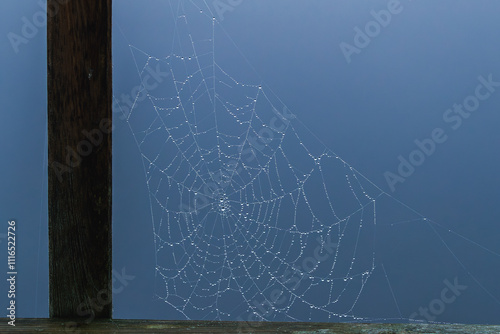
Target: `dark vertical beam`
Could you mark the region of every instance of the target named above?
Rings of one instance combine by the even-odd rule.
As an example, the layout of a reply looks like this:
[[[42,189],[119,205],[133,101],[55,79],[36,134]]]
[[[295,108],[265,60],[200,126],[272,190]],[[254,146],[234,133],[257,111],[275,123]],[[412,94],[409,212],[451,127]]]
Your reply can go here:
[[[49,233],[49,284],[50,302],[49,310],[51,318],[85,317],[110,318],[112,312],[111,293],[111,133],[112,101],[111,30],[111,0],[48,0],[47,50],[48,70],[48,145],[49,172],[48,177]]]

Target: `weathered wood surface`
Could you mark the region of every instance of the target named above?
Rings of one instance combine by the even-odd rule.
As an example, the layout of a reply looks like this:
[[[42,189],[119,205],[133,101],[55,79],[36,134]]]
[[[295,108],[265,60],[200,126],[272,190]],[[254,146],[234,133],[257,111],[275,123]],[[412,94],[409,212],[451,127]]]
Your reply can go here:
[[[96,320],[89,324],[78,326],[68,320],[48,319],[17,319],[15,328],[8,325],[5,317],[0,324],[0,332],[38,333],[42,332],[53,333],[65,332],[92,333],[285,333],[294,333],[298,334],[315,333],[327,334],[331,333],[340,334],[397,334],[424,333],[449,334],[453,333],[496,334],[500,333],[500,326],[480,325],[464,325],[454,324],[446,325],[424,324],[357,324],[335,323],[309,323],[257,322],[253,323],[241,322],[179,321],[133,320]]]
[[[49,0],[47,20],[48,102],[48,150],[49,168],[48,177],[50,305],[49,312],[51,317],[76,317],[94,311],[96,317],[110,318],[112,310],[110,287],[111,281],[111,128],[112,107],[111,46],[111,0],[90,1],[86,0]],[[98,298],[98,303],[92,302]]]

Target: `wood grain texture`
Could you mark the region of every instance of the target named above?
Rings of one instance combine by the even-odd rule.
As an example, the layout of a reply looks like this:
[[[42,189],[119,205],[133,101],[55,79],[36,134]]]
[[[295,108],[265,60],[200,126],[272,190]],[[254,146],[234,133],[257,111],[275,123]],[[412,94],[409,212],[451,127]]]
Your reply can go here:
[[[88,316],[87,312],[94,312],[97,318],[110,318],[112,310],[111,300],[102,291],[109,291],[111,280],[111,132],[109,128],[112,117],[111,17],[111,0],[90,1],[86,0],[49,0],[47,5],[51,10],[47,17],[48,105],[48,164],[49,253],[50,317],[67,317]],[[100,296],[101,303],[91,302]],[[103,121],[108,127],[103,129]],[[94,136],[88,138],[88,132]]]
[[[336,323],[272,322],[257,322],[253,323],[239,322],[184,321],[129,320],[96,320],[88,324],[77,325],[69,320],[47,319],[17,319],[15,328],[8,325],[5,317],[0,323],[0,332],[11,332],[34,333],[45,332],[54,333],[67,332],[90,333],[281,333],[285,334],[289,333],[354,334],[397,334],[424,333],[449,334],[453,333],[466,334],[496,334],[500,333],[500,326],[451,324],[447,325],[425,324],[358,324]]]

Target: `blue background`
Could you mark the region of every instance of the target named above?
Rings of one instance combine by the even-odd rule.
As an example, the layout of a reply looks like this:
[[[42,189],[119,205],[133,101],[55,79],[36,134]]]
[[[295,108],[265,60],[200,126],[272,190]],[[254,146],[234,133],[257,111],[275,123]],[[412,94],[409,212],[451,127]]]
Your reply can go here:
[[[353,45],[354,29],[374,20],[369,11],[386,9],[388,1],[262,0],[245,0],[218,20],[220,39],[217,50],[218,62],[231,69],[231,75],[273,91],[322,142],[383,190],[440,225],[412,223],[390,226],[390,222],[415,217],[387,196],[381,200],[377,231],[376,267],[353,313],[371,319],[408,318],[412,312],[438,298],[446,279],[467,285],[467,289],[435,319],[441,322],[498,323],[500,290],[498,286],[500,242],[499,177],[500,158],[497,153],[500,142],[500,92],[495,92],[454,132],[442,120],[444,111],[474,92],[478,76],[491,74],[500,82],[500,45],[494,41],[500,30],[496,14],[500,8],[496,1],[401,1],[402,11],[347,64],[339,46],[342,41]],[[18,223],[18,259],[19,317],[48,316],[46,179],[44,167],[46,126],[46,37],[44,28],[15,54],[7,38],[8,31],[20,34],[23,16],[31,18],[40,8],[35,1],[1,2],[2,61],[1,90],[3,105],[0,115],[3,163],[0,208],[4,222],[15,217]],[[149,199],[140,154],[127,123],[115,116],[114,147],[114,269],[136,276],[122,292],[114,296],[114,318],[183,318],[155,296],[155,288],[161,280],[154,279],[155,256]],[[158,57],[168,56],[172,49],[173,24],[179,12],[195,18],[192,3],[213,10],[211,1],[182,1],[186,8],[173,1],[115,1],[113,39],[114,95],[127,94],[140,82],[129,45]],[[435,127],[445,128],[449,137],[393,194],[387,185],[383,172],[397,170],[399,154],[406,157],[416,148],[413,140],[428,138]],[[203,23],[193,19],[189,23],[194,32],[204,29]],[[247,60],[242,58],[228,40],[227,33]],[[399,313],[387,283],[388,278],[400,309]],[[0,289],[6,292],[8,286],[3,282]]]

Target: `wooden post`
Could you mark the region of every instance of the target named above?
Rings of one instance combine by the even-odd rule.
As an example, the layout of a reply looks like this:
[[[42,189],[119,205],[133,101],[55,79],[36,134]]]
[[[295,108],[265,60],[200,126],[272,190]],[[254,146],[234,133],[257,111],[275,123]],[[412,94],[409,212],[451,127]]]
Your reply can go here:
[[[112,309],[111,298],[111,161],[112,77],[111,54],[111,0],[48,0],[47,6],[48,114],[48,158],[49,164],[48,183],[49,235],[49,313],[51,318],[62,318],[89,317],[91,313],[97,318],[111,318]]]

